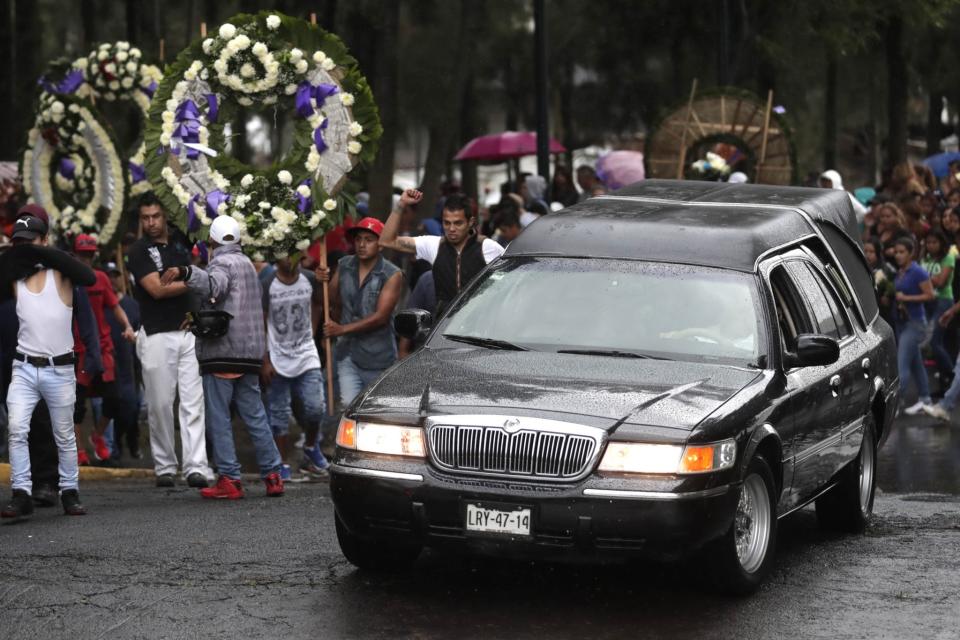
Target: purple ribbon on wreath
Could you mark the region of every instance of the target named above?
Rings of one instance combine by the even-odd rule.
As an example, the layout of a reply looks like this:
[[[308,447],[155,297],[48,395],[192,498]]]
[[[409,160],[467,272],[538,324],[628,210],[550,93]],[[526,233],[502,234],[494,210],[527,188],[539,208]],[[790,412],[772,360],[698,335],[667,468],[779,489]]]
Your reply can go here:
[[[295,99],[296,108],[299,114],[305,118],[309,117],[314,113],[315,108],[311,102],[311,99],[315,100],[317,107],[321,106],[327,98],[339,92],[338,86],[332,84],[324,83],[315,86],[304,80],[298,87]]]
[[[143,165],[136,163],[132,161],[128,161],[128,167],[130,174],[132,183],[137,183],[146,180],[146,173]]]
[[[206,194],[204,204],[208,217],[212,219],[218,216],[218,209],[219,205],[230,200],[231,195],[218,189],[216,189]],[[194,232],[198,230],[200,226],[200,222],[195,209],[196,205],[200,203],[200,194],[195,194],[191,199],[188,205],[187,227],[189,232]]]
[[[329,121],[325,118],[318,128],[314,130],[314,135],[313,137],[318,153],[322,154],[328,147],[328,146],[323,137],[323,133],[328,127]]]
[[[65,76],[60,82],[55,85],[50,82],[45,76],[40,78],[38,82],[47,92],[62,94],[72,94],[83,84],[84,80],[83,72],[75,68]]]
[[[180,138],[181,142],[190,143],[199,143],[199,132],[200,128],[199,115],[199,111],[196,105],[193,101],[188,99],[183,102],[177,107],[174,120],[177,124],[172,137]],[[199,155],[199,151],[193,148],[187,147],[187,157],[191,159],[196,159]],[[175,149],[173,153],[178,154],[180,151]]]
[[[204,263],[206,263],[209,261],[208,250],[207,244],[203,241],[199,241],[195,244],[195,248],[197,249],[200,260]]]
[[[199,202],[200,194],[195,194],[190,200],[188,204],[187,227],[188,232],[194,232],[198,230],[200,226],[200,223],[195,210],[195,205]]]
[[[148,98],[152,99],[156,90],[158,86],[156,81],[152,81],[147,87],[140,87],[140,89]]]
[[[312,196],[303,196],[298,192],[296,192],[296,197],[298,201],[298,209],[301,214],[304,214],[311,210],[312,206]],[[312,179],[308,178],[301,182],[299,186],[303,186],[312,187]]]
[[[205,95],[208,107],[207,116],[208,121],[212,123],[217,121],[218,113],[218,102],[217,95],[213,93],[209,93]]]
[[[214,189],[205,196],[207,216],[212,219],[218,216],[218,209],[219,205],[230,200],[231,195],[218,189]]]
[[[75,175],[76,164],[68,158],[60,158],[58,171],[60,175],[69,180],[73,180]]]

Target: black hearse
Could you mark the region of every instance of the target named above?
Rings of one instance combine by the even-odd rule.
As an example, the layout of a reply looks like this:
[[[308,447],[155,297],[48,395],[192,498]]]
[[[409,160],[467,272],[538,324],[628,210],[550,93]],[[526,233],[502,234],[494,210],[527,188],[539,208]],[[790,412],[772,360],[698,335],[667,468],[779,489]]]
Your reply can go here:
[[[566,554],[702,554],[722,589],[743,593],[754,589],[771,567],[778,519],[812,502],[822,525],[852,531],[862,529],[872,510],[877,449],[889,430],[898,402],[895,344],[891,328],[879,318],[873,284],[857,239],[858,229],[847,194],[841,191],[693,182],[647,181],[546,216],[529,227],[497,261],[480,274],[434,325],[424,348],[390,369],[349,406],[339,426],[331,483],[340,545],[347,558],[361,568],[397,568],[412,563],[423,546],[451,546],[488,553],[558,556]],[[398,331],[410,335],[431,325],[429,314],[415,310],[397,316]]]

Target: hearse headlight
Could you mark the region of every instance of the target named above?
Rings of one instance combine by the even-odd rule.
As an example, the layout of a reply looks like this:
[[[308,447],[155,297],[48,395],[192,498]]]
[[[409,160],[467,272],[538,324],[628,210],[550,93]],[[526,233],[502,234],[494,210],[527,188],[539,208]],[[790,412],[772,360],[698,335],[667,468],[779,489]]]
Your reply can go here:
[[[653,474],[693,474],[717,471],[727,469],[733,466],[736,458],[736,443],[731,439],[715,443],[682,446],[678,445],[620,442],[610,442],[602,459],[598,470],[611,472]]]
[[[336,441],[338,446],[363,452],[424,458],[426,454],[423,429],[415,427],[358,421],[344,417],[339,424]]]

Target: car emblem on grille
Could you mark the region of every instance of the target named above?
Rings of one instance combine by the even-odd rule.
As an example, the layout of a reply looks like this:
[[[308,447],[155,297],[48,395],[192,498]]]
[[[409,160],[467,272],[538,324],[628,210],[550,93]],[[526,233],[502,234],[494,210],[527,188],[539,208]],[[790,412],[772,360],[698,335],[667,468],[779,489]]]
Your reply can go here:
[[[503,428],[509,433],[513,433],[519,429],[520,423],[519,419],[515,418],[510,418],[505,420],[503,424]]]

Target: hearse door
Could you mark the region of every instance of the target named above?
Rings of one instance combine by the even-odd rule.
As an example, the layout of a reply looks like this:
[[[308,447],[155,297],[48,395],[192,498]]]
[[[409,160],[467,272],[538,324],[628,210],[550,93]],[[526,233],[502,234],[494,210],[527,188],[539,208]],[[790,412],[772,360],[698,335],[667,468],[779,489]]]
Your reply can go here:
[[[830,437],[830,428],[822,417],[830,412],[832,398],[830,382],[835,373],[832,366],[824,367],[803,367],[783,368],[786,379],[786,393],[790,395],[789,406],[794,422],[792,436],[788,442],[784,442],[785,449],[783,457],[793,468],[793,480],[784,506],[790,508],[816,489],[815,475],[810,468],[810,456],[820,442]],[[781,348],[783,352],[795,352],[798,334],[815,333],[819,331],[808,305],[798,286],[788,272],[786,263],[771,269],[769,280],[774,295],[782,340]]]
[[[863,347],[847,319],[839,310],[828,285],[813,265],[806,259],[786,261],[785,266],[793,282],[804,299],[814,324],[814,332],[836,339],[841,349],[838,362],[825,367],[806,367],[816,379],[811,381],[819,400],[816,413],[818,424],[806,434],[799,434],[805,439],[797,446],[795,462],[795,485],[801,497],[805,497],[827,483],[834,474],[845,462],[842,445],[843,428],[857,422],[863,411],[863,377],[858,356]]]

